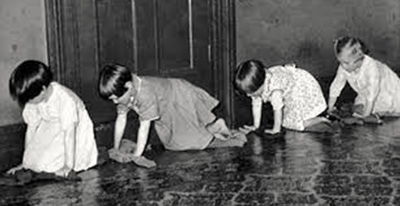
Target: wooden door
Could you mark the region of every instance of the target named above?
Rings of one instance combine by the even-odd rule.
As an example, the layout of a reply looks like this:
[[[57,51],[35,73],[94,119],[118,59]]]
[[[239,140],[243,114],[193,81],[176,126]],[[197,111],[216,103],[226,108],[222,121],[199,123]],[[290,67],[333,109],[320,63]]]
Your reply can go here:
[[[103,100],[99,97],[97,90],[98,77],[100,69],[107,63],[117,63],[125,65],[141,75],[146,75],[183,78],[203,88],[220,100],[225,108],[225,115],[229,121],[231,108],[230,97],[230,70],[234,63],[234,0],[78,0],[46,0],[46,15],[49,63],[55,72],[58,81],[76,91],[85,102],[91,116],[96,123],[113,121],[115,117],[115,109],[111,102]]]
[[[76,92],[85,103],[91,117],[96,123],[103,122],[107,122],[112,120],[116,117],[115,107],[111,101],[107,101],[100,98],[97,88],[99,74],[101,69],[105,64],[112,63],[118,63],[129,67],[133,67],[134,56],[133,49],[132,0],[46,0],[46,12],[48,32],[49,58],[50,65],[56,74],[56,79]]]
[[[208,0],[134,0],[134,10],[136,56],[135,68],[138,73],[142,75],[151,75],[167,77],[176,77],[183,78],[207,90],[214,94],[213,75],[209,57],[210,41],[210,8]]]

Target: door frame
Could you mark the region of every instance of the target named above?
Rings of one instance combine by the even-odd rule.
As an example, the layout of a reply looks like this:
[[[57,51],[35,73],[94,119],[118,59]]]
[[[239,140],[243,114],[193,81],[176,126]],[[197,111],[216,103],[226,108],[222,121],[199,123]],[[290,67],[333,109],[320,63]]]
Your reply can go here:
[[[235,119],[234,113],[233,88],[232,81],[233,83],[233,71],[236,66],[236,39],[235,0],[210,0],[211,6],[211,19],[212,23],[211,36],[212,37],[211,44],[211,63],[214,73],[214,81],[216,96],[221,102],[224,116],[228,126],[232,127]]]
[[[232,87],[233,69],[236,65],[236,42],[235,9],[235,0],[209,0],[211,16],[210,53],[210,59],[213,72],[216,98],[220,100],[222,105],[223,114],[229,126],[233,124],[234,117],[233,108],[233,91]],[[77,5],[75,0],[45,0],[45,7],[48,59],[48,63],[55,74],[56,80],[70,87],[74,90],[80,91],[79,80],[71,77],[79,73],[79,57],[75,49],[79,44],[77,34],[77,20],[73,13],[74,9]],[[65,35],[67,32],[72,35]],[[66,62],[66,60],[71,61],[73,62]],[[98,0],[91,0],[94,2]]]

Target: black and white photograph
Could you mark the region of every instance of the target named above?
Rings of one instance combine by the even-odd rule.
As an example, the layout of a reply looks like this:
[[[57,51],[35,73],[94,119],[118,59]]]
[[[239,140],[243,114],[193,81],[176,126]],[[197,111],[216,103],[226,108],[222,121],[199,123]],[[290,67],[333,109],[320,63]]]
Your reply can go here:
[[[400,0],[89,0],[0,0],[0,206],[11,206],[309,206],[400,206]]]

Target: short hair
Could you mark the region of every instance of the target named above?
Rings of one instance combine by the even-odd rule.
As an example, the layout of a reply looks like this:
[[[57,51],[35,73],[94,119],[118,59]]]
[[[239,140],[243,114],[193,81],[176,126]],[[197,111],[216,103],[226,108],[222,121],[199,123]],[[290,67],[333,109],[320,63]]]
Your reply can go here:
[[[234,84],[237,90],[249,94],[256,92],[264,83],[265,79],[265,73],[266,75],[265,68],[266,68],[263,63],[259,60],[256,60],[252,59],[254,60],[249,60],[245,61],[238,65],[238,66],[235,72],[235,82]]]
[[[22,108],[29,100],[34,98],[39,95],[42,91],[44,87],[48,87],[53,80],[53,74],[47,65],[42,62],[35,60],[26,60],[18,65],[14,70],[11,75],[9,81],[9,92],[13,99],[18,101],[18,102]]]
[[[369,49],[368,48],[363,41],[359,38],[352,37],[348,36],[343,36],[345,37],[341,37],[335,40],[334,45],[335,54],[338,55],[341,53],[343,48],[344,48],[349,42],[351,47],[352,46],[358,43],[360,44],[362,52],[365,54],[367,54],[369,53]]]
[[[99,84],[99,92],[101,97],[105,99],[107,99],[112,95],[116,95],[117,97],[121,97],[127,90],[126,86],[125,88],[125,83],[133,80],[133,78],[130,70],[123,66],[115,64],[111,64],[104,66],[101,72],[100,71]]]

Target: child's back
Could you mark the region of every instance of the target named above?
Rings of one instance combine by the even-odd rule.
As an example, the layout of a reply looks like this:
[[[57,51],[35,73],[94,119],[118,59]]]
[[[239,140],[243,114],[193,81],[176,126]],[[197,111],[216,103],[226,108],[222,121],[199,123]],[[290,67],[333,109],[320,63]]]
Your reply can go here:
[[[97,150],[94,137],[93,124],[88,114],[82,101],[76,94],[69,89],[53,81],[50,85],[52,89],[52,93],[47,101],[36,104],[26,104],[23,113],[24,120],[30,128],[34,127],[37,130],[28,129],[27,134],[27,142],[24,154],[23,164],[27,167],[38,172],[44,171],[49,172],[54,172],[64,166],[65,160],[64,132],[71,126],[76,125],[75,132],[75,161],[73,170],[76,171],[84,170],[95,165],[97,161]]]

